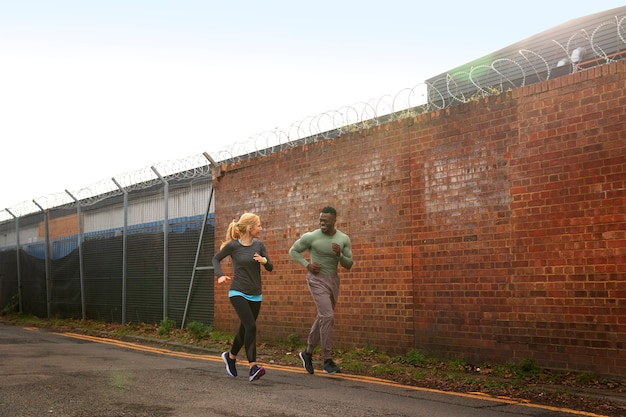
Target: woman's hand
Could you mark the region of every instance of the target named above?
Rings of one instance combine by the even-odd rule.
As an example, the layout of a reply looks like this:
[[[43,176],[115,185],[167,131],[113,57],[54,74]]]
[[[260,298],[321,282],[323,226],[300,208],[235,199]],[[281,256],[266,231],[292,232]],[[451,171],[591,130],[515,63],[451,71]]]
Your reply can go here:
[[[231,279],[231,277],[223,275],[224,276],[219,277],[217,281],[219,285]]]
[[[266,258],[261,256],[257,253],[256,252],[253,256],[253,259],[260,263],[260,264],[264,264],[263,265],[267,263],[267,259]]]

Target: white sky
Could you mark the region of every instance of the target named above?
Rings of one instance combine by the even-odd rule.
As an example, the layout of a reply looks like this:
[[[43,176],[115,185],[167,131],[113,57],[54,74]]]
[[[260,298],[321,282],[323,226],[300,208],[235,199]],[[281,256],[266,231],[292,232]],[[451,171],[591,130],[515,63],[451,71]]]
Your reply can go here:
[[[136,171],[163,161],[182,159],[205,152],[216,153],[232,144],[274,129],[286,129],[294,122],[359,102],[365,102],[414,87],[429,78],[575,18],[625,5],[618,1],[563,2],[530,0],[516,3],[497,1],[318,1],[102,0],[0,0],[0,210],[63,190],[77,190],[119,174]]]

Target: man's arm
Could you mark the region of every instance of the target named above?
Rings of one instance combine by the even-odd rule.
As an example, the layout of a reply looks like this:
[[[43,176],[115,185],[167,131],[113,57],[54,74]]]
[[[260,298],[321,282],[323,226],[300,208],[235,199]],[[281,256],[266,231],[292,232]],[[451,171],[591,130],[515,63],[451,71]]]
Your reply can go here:
[[[346,236],[346,241],[343,247],[339,260],[341,266],[348,270],[350,270],[354,263],[353,259],[353,255],[351,249],[351,243],[350,238]]]
[[[308,244],[304,241],[305,235],[304,235],[295,242],[289,250],[289,254],[293,259],[306,268],[308,267],[309,263],[304,257],[302,253],[309,249]]]

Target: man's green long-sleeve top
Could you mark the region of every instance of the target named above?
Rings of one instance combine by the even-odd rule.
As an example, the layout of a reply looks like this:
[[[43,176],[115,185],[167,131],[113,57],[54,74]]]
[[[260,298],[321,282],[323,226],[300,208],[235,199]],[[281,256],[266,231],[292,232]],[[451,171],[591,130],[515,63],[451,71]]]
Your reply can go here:
[[[310,232],[304,233],[292,246],[289,251],[289,255],[307,269],[309,263],[318,263],[321,265],[320,274],[336,274],[340,263],[344,268],[349,269],[353,266],[353,258],[350,239],[346,234],[338,230],[331,236],[325,234],[319,229]],[[332,249],[332,243],[337,243],[341,249],[339,258]],[[302,253],[308,250],[310,257],[310,262],[306,260]]]

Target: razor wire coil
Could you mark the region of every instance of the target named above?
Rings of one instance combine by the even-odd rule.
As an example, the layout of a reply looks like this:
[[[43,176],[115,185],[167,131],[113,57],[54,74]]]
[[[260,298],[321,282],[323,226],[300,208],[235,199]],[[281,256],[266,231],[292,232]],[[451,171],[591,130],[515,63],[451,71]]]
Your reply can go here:
[[[616,16],[599,24],[592,30],[577,30],[568,37],[564,45],[556,40],[551,40],[560,49],[562,57],[553,68],[550,64],[550,60],[541,53],[528,49],[519,49],[515,58],[507,57],[499,58],[451,73],[447,73],[443,79],[422,82],[412,87],[402,89],[393,96],[388,95],[306,117],[293,123],[285,129],[278,128],[251,136],[246,140],[230,144],[210,155],[218,163],[233,163],[290,149],[297,146],[333,138],[343,134],[360,131],[388,122],[416,116],[491,95],[501,94],[509,89],[525,86],[530,77],[536,77],[538,82],[550,79],[556,67],[569,66],[571,73],[622,59],[626,52],[626,16]],[[86,207],[123,193],[151,188],[162,182],[155,170],[167,181],[211,177],[211,166],[203,153],[181,159],[166,161],[134,171],[121,174],[109,180],[103,180],[71,193],[67,191],[50,194],[0,210],[0,223],[51,208],[74,208],[77,203]],[[618,45],[612,53],[603,43],[604,38],[613,40]],[[584,56],[588,51],[593,54],[587,67],[581,65]]]

